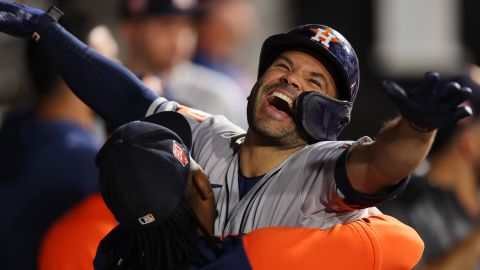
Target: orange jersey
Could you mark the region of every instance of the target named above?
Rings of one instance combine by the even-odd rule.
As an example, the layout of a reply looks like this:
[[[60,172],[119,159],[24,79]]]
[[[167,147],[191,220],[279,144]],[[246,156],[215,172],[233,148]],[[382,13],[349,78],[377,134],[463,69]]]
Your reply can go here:
[[[366,218],[346,224],[339,224],[327,230],[304,228],[272,227],[260,229],[243,236],[243,246],[249,262],[253,270],[274,269],[347,269],[364,270],[384,269],[389,270],[412,269],[420,259],[424,247],[423,242],[416,231],[392,217],[383,215]]]
[[[113,215],[105,204],[99,193],[89,197],[68,212],[53,225],[44,237],[40,250],[38,265],[38,270],[63,270],[67,269],[72,270],[93,270],[93,260],[99,243],[117,224]]]

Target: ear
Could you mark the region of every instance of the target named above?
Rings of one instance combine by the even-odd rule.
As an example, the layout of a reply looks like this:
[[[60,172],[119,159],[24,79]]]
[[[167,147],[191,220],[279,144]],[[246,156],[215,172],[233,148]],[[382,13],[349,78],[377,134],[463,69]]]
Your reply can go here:
[[[210,182],[207,176],[196,162],[191,159],[191,161],[192,181],[199,196],[202,201],[212,200],[214,199],[214,195],[212,189],[210,185]]]

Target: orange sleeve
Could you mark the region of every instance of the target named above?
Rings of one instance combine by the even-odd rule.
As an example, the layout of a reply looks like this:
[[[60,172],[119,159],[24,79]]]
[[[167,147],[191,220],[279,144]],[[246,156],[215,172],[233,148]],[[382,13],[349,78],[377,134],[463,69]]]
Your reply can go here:
[[[53,225],[44,237],[40,249],[38,261],[38,270],[93,270],[93,262],[99,242],[116,226],[117,222],[105,204],[100,194],[96,194],[89,197],[68,212]]]
[[[414,230],[395,219],[387,216],[382,215],[371,217],[346,224],[339,224],[329,230],[302,228],[272,227],[258,230],[244,236],[243,243],[249,262],[254,270],[271,269],[398,269],[412,269],[420,258],[423,250],[423,243],[418,235]]]

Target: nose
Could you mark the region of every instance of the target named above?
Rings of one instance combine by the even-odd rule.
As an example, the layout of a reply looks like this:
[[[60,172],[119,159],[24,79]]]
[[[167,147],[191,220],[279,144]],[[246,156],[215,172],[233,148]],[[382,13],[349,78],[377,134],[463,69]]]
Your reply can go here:
[[[280,78],[281,82],[282,82],[294,87],[297,90],[301,90],[301,85],[296,75],[292,72],[287,72]]]

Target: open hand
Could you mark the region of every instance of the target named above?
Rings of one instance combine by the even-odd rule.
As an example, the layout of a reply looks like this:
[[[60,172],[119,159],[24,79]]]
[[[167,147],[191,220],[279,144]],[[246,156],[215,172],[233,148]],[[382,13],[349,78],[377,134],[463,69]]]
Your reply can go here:
[[[447,126],[456,122],[465,117],[472,115],[472,109],[468,106],[460,106],[471,94],[471,89],[467,87],[462,87],[456,82],[449,82],[443,85],[439,84],[439,74],[435,72],[426,72],[423,82],[411,91],[407,92],[395,82],[387,80],[383,82],[383,87],[388,95],[396,105],[403,118],[410,122],[413,127],[422,131],[427,131]]]

